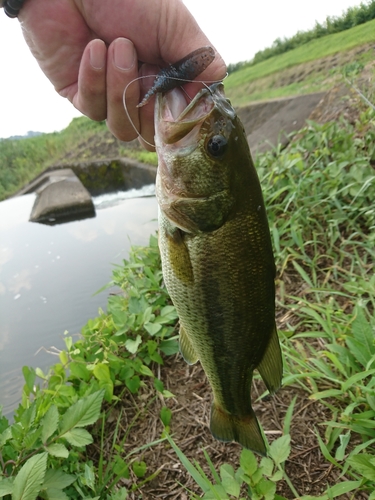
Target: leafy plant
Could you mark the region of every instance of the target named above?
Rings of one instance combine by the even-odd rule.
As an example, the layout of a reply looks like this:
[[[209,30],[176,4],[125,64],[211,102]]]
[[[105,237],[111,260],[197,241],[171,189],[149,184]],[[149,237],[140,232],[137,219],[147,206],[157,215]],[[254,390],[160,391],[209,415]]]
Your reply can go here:
[[[10,425],[3,416],[0,421],[0,495],[13,500],[37,498],[53,499],[82,498],[125,499],[129,488],[120,486],[123,479],[129,479],[132,473],[143,484],[156,476],[158,472],[147,475],[147,464],[136,456],[160,441],[146,443],[127,454],[122,449],[131,426],[121,438],[119,433],[122,409],[118,416],[110,453],[104,452],[106,423],[111,416],[112,409],[120,402],[126,391],[136,395],[146,384],[143,379],[152,379],[155,396],[148,401],[145,412],[159,392],[164,399],[172,395],[153,373],[152,364],[163,364],[161,353],[171,354],[177,352],[178,346],[174,333],[177,315],[163,286],[156,238],[152,235],[149,247],[133,247],[127,260],[113,271],[113,280],[108,286],[117,288],[117,293],[109,296],[107,313],[101,312],[98,318],[89,321],[82,330],[82,338],[74,343],[71,337],[65,336],[66,350],[59,352],[60,361],[45,374],[39,369],[23,367],[25,382],[21,404],[16,411],[14,424]],[[101,444],[98,464],[87,458],[87,449],[95,440]],[[162,412],[163,423],[168,426],[171,419],[170,409],[163,407]],[[96,425],[89,430],[85,428],[98,422],[104,398],[107,406],[101,417],[102,426]],[[137,489],[139,485],[134,483],[131,489]],[[141,417],[139,411],[133,419]]]

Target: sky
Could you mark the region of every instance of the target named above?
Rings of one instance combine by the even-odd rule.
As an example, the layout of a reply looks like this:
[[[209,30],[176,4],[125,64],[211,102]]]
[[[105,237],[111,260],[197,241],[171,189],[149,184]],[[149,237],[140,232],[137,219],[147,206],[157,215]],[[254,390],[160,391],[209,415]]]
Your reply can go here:
[[[216,0],[209,1],[194,0],[183,0],[212,43],[222,56],[227,64],[251,59],[256,52],[270,46],[275,39],[293,36],[298,31],[303,31],[313,28],[316,21],[323,23],[327,16],[339,16],[349,7],[360,5],[362,0]],[[58,131],[66,127],[72,119],[80,114],[69,102],[58,95],[49,81],[42,73],[23,39],[18,20],[8,18],[0,9],[0,44],[1,50],[0,91],[0,139],[15,135],[25,135],[29,131],[49,132]]]

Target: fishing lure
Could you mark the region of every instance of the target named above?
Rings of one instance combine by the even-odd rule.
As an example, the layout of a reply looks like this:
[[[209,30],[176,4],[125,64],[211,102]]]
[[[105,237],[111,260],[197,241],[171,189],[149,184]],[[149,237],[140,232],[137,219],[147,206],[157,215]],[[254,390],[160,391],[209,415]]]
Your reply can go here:
[[[192,81],[200,74],[211,64],[215,57],[215,52],[213,48],[209,46],[204,46],[192,52],[180,60],[166,68],[163,68],[156,77],[153,85],[144,97],[137,107],[143,107],[153,95],[160,92],[163,93],[168,91],[188,81]]]

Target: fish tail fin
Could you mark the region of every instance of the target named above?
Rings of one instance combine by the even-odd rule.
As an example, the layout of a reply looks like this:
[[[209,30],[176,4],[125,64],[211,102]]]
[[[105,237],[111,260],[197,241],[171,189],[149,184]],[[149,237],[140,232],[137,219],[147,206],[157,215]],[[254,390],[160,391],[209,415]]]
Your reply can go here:
[[[271,394],[275,392],[280,388],[282,380],[283,367],[281,351],[280,345],[276,328],[275,326],[268,345],[263,357],[257,368],[267,388]]]
[[[265,456],[267,452],[266,447],[255,413],[251,410],[250,414],[243,417],[229,414],[223,411],[213,402],[211,412],[210,429],[213,436],[218,440],[226,442],[235,441],[242,445],[243,447],[253,451],[263,456]]]

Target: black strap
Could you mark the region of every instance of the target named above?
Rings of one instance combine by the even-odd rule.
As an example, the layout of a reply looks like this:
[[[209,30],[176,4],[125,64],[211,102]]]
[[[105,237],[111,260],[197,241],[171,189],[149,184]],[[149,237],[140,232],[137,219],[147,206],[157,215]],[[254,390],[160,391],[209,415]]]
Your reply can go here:
[[[7,16],[11,18],[15,18],[17,17],[22,6],[24,2],[24,0],[5,0],[3,7],[5,12]]]

